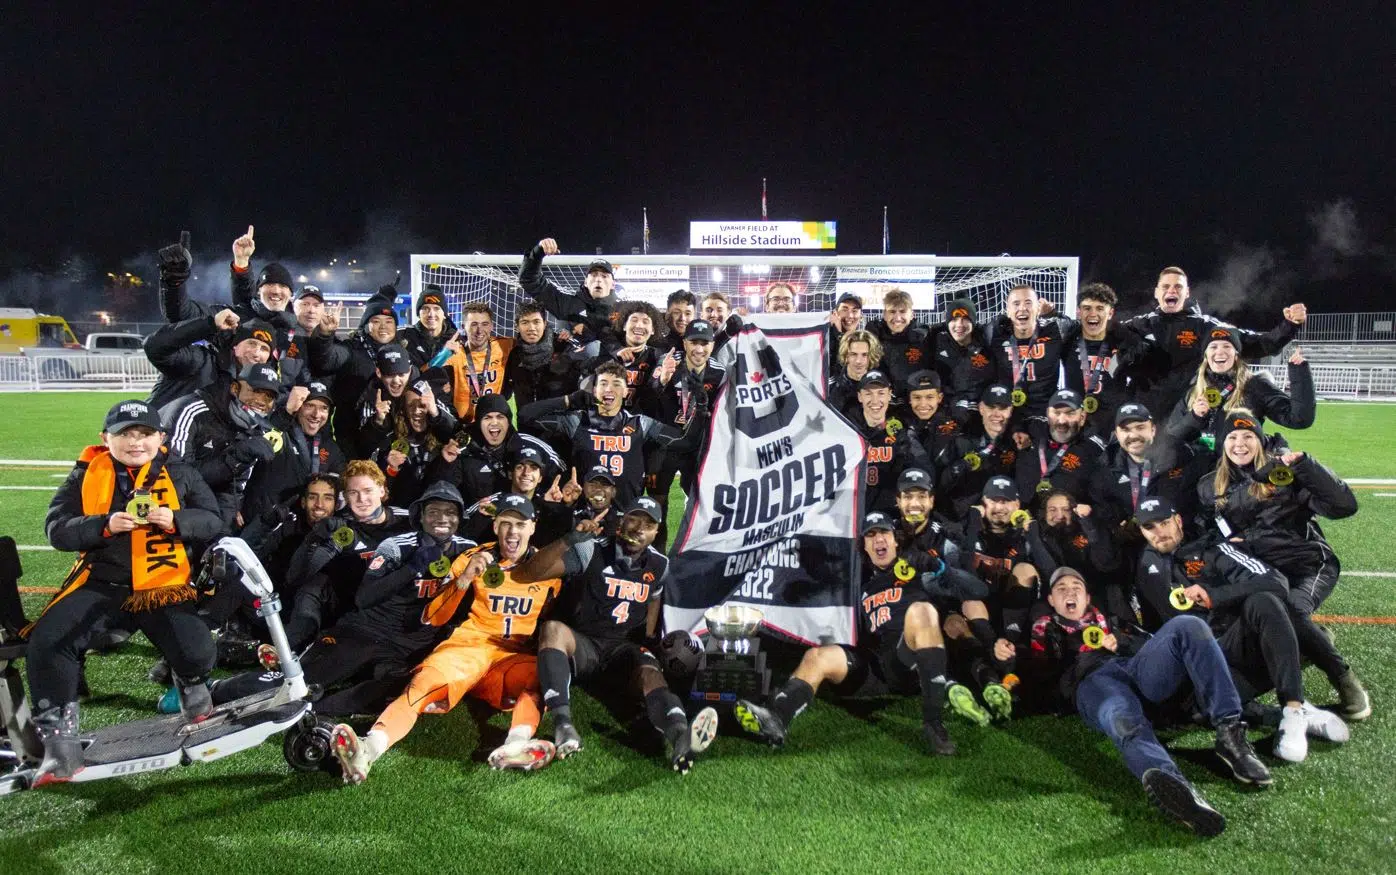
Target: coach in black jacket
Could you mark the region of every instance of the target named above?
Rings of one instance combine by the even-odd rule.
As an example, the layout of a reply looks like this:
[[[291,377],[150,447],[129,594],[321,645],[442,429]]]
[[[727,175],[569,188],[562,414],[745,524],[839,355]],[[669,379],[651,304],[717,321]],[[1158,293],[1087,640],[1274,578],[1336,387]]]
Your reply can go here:
[[[275,506],[295,499],[313,475],[323,473],[340,474],[346,463],[346,457],[330,434],[329,419],[332,408],[328,388],[317,380],[308,387],[309,395],[293,415],[277,409],[269,418],[271,428],[280,433],[282,439],[273,446],[273,457],[255,466],[245,489],[241,511],[243,519],[249,523]]]
[[[214,315],[203,315],[163,326],[148,337],[144,344],[145,355],[161,374],[147,402],[158,411],[190,393],[220,384],[226,388],[243,367],[270,361],[276,344],[271,326],[259,321],[241,321],[234,311],[225,308]]]
[[[332,393],[334,404],[334,437],[344,447],[358,447],[360,409],[357,403],[377,371],[377,358],[380,348],[393,342],[397,334],[397,321],[393,306],[398,294],[394,285],[383,285],[367,302],[357,330],[342,342],[336,336],[337,316],[329,312],[319,329],[307,339],[312,373],[320,377],[333,376]]]

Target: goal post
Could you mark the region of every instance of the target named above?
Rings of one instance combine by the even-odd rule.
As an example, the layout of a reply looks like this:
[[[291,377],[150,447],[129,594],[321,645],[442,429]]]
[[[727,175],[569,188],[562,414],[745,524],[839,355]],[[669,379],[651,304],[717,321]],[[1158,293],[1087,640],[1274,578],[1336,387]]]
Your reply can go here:
[[[798,311],[828,312],[844,292],[859,295],[870,317],[882,309],[882,296],[895,287],[910,293],[919,323],[939,322],[943,301],[964,296],[975,302],[982,322],[1002,312],[1008,291],[1020,283],[1030,285],[1066,315],[1075,315],[1079,264],[1077,257],[977,257],[914,255],[859,256],[647,255],[555,255],[543,259],[544,275],[568,290],[580,289],[588,264],[601,257],[613,264],[618,296],[623,300],[646,300],[663,312],[668,294],[684,288],[701,299],[713,290],[726,294],[733,307],[742,306],[758,312],[764,290],[780,281],[794,288]],[[421,254],[411,256],[412,310],[427,284],[442,288],[450,316],[458,322],[465,303],[482,300],[493,306],[496,332],[512,336],[519,301],[526,299],[517,281],[522,255]]]

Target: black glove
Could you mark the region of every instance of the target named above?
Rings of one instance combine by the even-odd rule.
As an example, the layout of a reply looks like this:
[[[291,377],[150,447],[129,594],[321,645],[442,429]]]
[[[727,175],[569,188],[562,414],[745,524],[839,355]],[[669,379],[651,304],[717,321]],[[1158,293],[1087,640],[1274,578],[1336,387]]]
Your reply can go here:
[[[396,298],[398,293],[395,282],[380,286],[378,290],[378,296],[390,296],[394,299]]]
[[[594,397],[592,393],[584,390],[578,390],[569,394],[566,398],[567,406],[569,410],[589,410],[594,404]]]
[[[230,445],[228,452],[229,457],[239,463],[249,463],[261,461],[269,461],[274,457],[275,452],[270,443],[262,435],[250,435],[242,438]]]
[[[157,252],[159,269],[162,282],[170,286],[181,286],[188,280],[192,267],[192,256],[189,249],[190,235],[188,231],[182,231],[179,242],[162,248]]]
[[[293,507],[286,504],[276,504],[271,510],[273,521],[278,525],[293,525],[297,519],[297,515]]]
[[[738,313],[734,312],[729,315],[725,325],[725,333],[730,337],[740,333],[744,324],[741,315]]]

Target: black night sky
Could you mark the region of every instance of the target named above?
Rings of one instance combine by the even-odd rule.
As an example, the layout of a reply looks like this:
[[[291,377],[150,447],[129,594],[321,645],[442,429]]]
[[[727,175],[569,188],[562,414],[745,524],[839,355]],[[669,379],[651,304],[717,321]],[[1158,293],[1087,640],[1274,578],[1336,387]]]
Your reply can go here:
[[[1312,311],[1389,309],[1396,270],[1396,185],[1393,181],[1396,5],[1379,3],[1222,5],[1154,12],[1100,3],[1065,13],[1054,4],[969,4],[975,11],[885,8],[844,16],[807,3],[758,11],[717,3],[688,18],[660,3],[630,11],[521,5],[502,13],[471,2],[423,14],[312,4],[164,4],[160,11],[90,5],[37,15],[10,8],[0,39],[3,181],[0,277],[51,270],[78,254],[99,270],[152,271],[153,251],[190,228],[200,260],[226,260],[228,243],[250,223],[257,225],[259,263],[273,256],[306,262],[430,251],[515,253],[549,233],[569,252],[626,251],[640,243],[641,208],[648,206],[655,251],[684,251],[689,219],[759,219],[761,177],[769,177],[771,218],[838,219],[841,253],[879,252],[882,205],[889,205],[893,252],[1081,255],[1084,278],[1112,282],[1130,305],[1142,304],[1163,264],[1184,264],[1197,287],[1209,280],[1271,308],[1274,297],[1307,299]]]

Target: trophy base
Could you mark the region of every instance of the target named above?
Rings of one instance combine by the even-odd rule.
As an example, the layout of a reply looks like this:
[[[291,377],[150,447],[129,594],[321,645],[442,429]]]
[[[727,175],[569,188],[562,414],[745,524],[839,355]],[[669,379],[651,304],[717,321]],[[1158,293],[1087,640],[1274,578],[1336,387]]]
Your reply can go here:
[[[710,639],[700,660],[693,686],[689,695],[691,700],[709,705],[733,707],[739,699],[762,700],[768,695],[771,681],[771,672],[766,663],[767,654],[761,651],[759,639],[754,638],[736,642],[727,652],[722,651],[718,643]]]

